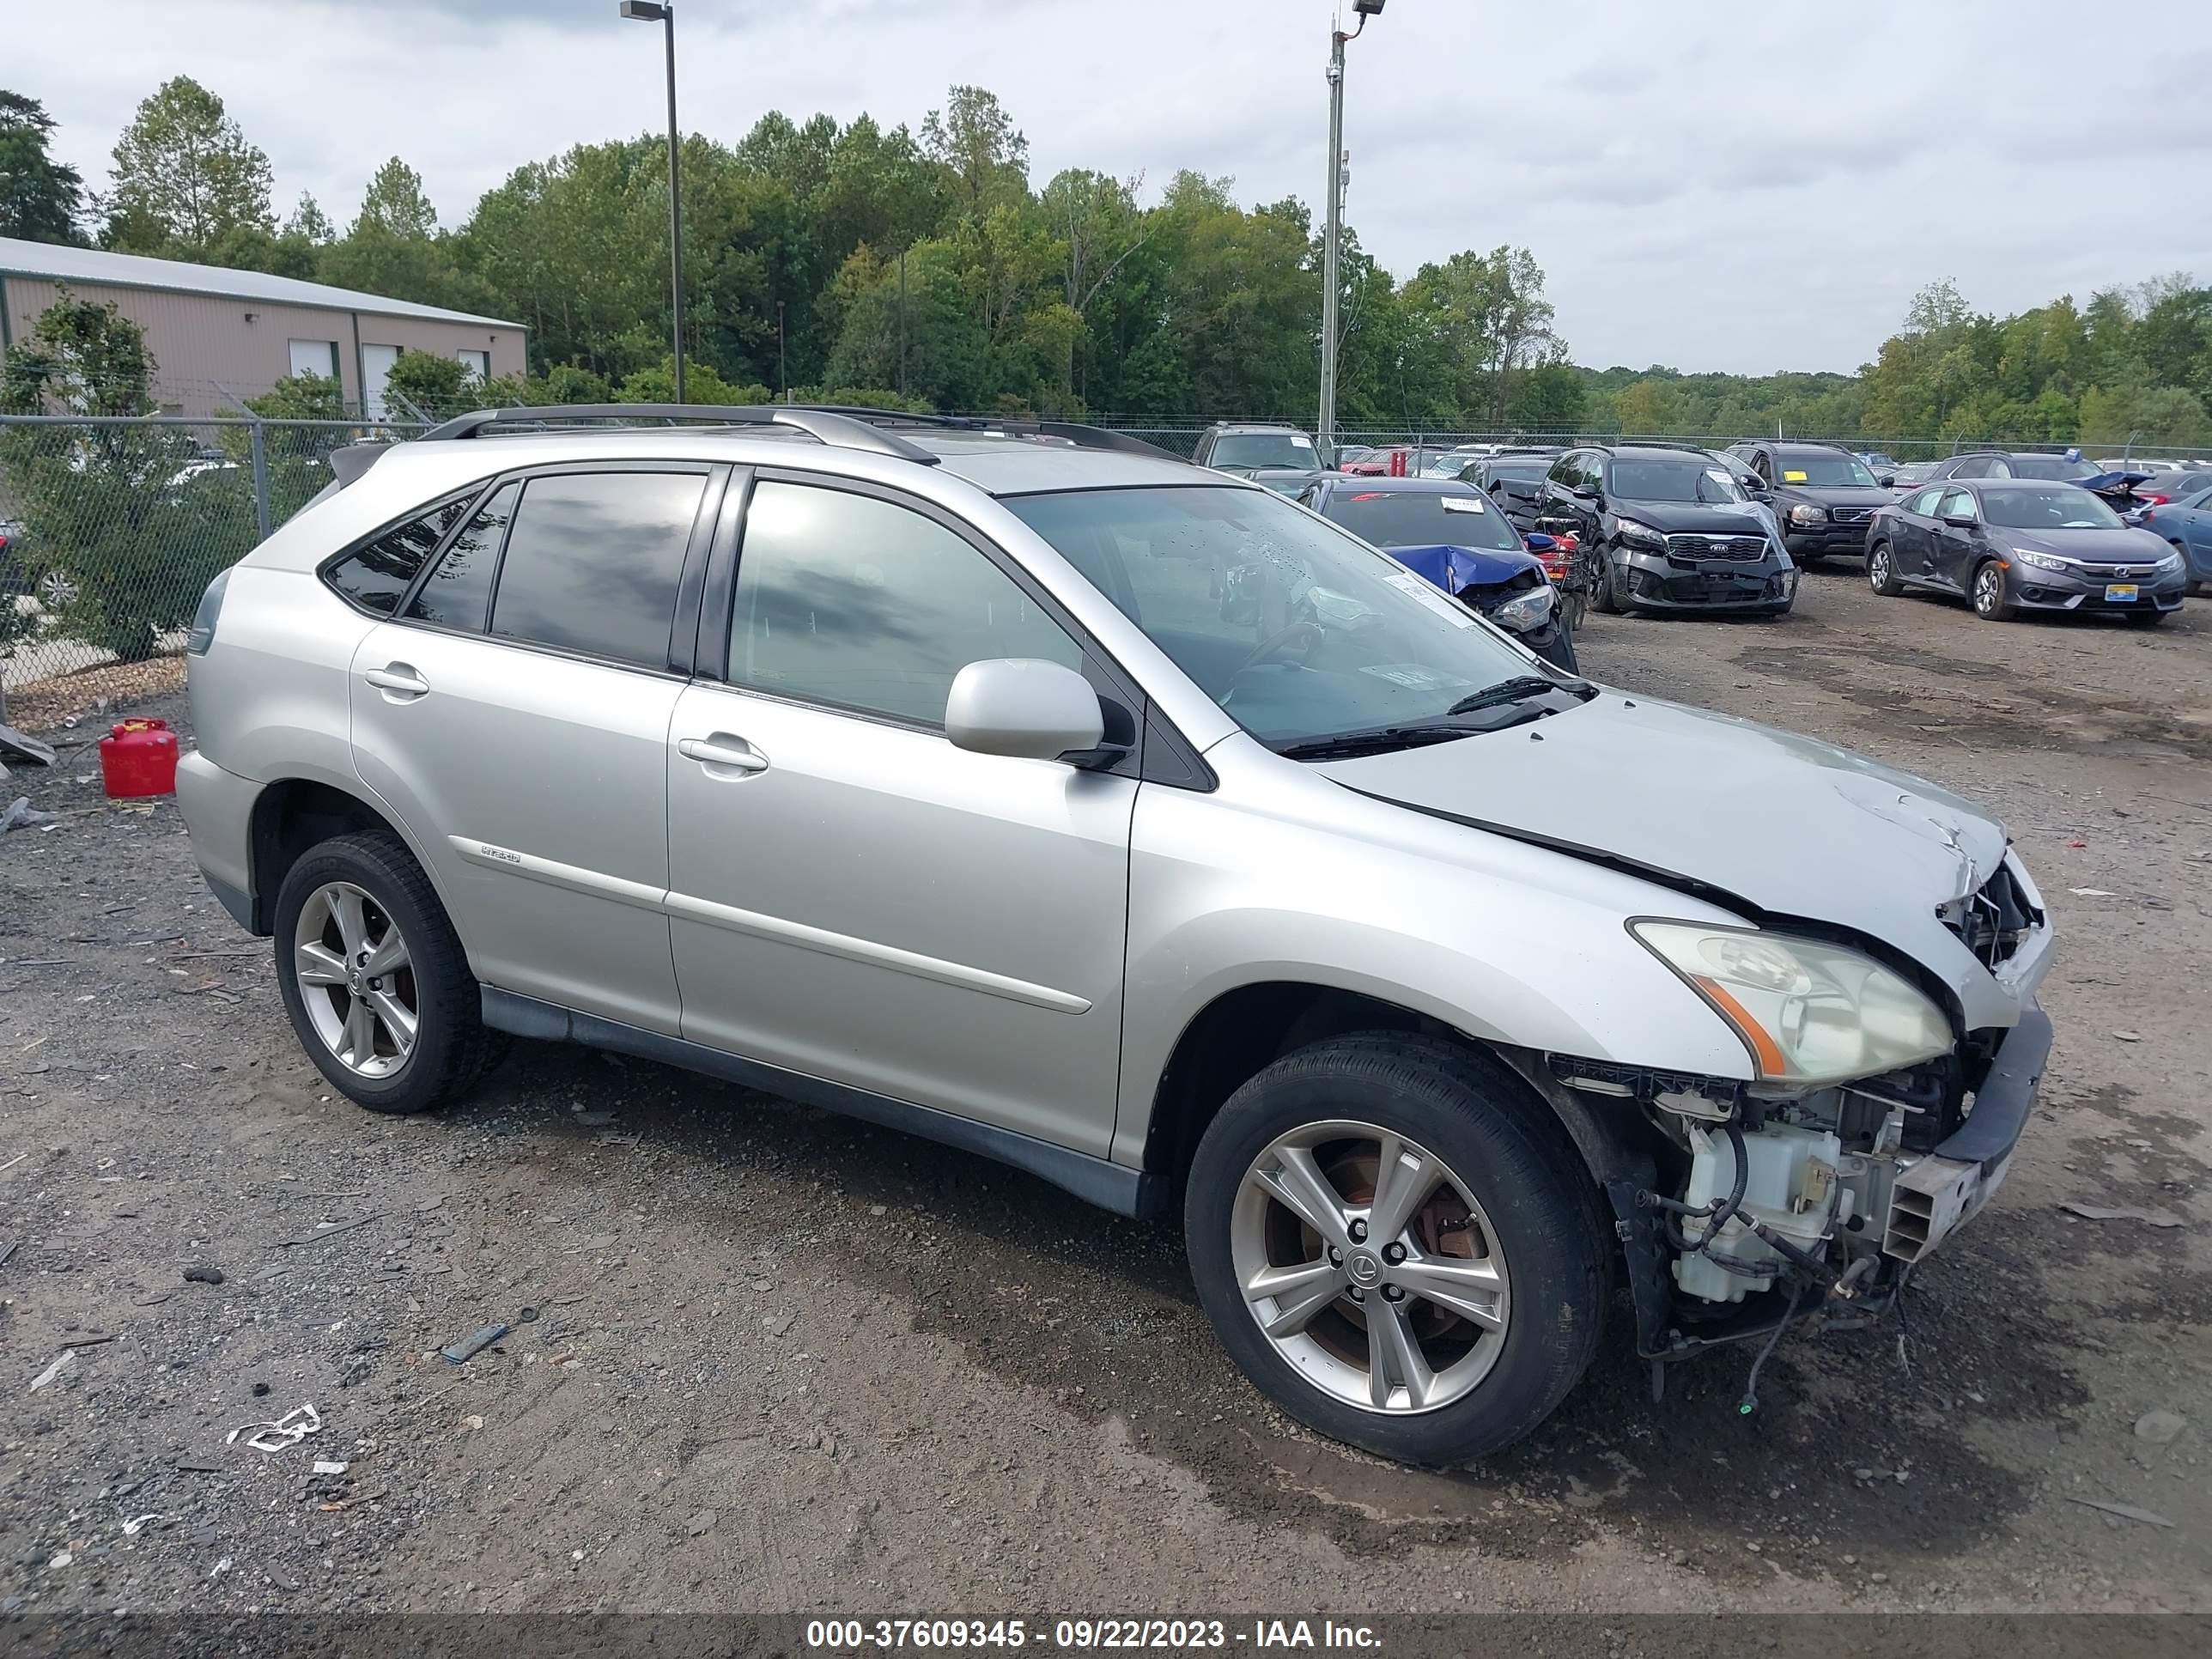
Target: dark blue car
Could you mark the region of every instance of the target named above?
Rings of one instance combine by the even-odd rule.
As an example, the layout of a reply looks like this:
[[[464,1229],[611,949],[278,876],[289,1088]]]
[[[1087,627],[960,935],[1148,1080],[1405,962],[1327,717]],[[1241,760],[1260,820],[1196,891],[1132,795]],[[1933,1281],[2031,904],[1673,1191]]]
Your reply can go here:
[[[1405,477],[1327,477],[1315,482],[1298,495],[1300,501],[1364,541],[1392,555],[1399,562],[1510,633],[1534,653],[1571,672],[1578,672],[1570,623],[1541,562],[1493,501],[1474,485],[1455,480]]]
[[[2142,527],[2160,536],[2185,559],[2189,592],[2194,594],[2212,580],[2212,471],[2177,475],[2180,480],[2169,499],[2145,508],[2136,519]]]

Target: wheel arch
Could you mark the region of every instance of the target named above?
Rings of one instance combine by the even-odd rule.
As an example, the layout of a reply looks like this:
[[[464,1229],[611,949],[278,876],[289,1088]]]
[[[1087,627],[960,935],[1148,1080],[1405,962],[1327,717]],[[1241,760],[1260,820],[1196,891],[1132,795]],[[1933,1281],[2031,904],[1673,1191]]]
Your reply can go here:
[[[1222,992],[1189,1018],[1171,1049],[1154,1089],[1142,1147],[1148,1210],[1176,1213],[1193,1154],[1214,1115],[1241,1085],[1280,1055],[1352,1031],[1394,1030],[1435,1037],[1508,1069],[1527,1090],[1531,1114],[1552,1121],[1571,1139],[1593,1184],[1600,1184],[1638,1155],[1631,1134],[1605,1121],[1589,1103],[1552,1078],[1540,1054],[1478,1038],[1433,1015],[1368,993],[1311,981],[1278,979],[1248,983]]]
[[[435,890],[437,884],[430,863],[396,818],[374,802],[365,790],[353,789],[316,777],[295,776],[267,782],[256,798],[249,822],[249,869],[253,933],[264,938],[273,933],[277,896],[293,864],[309,848],[333,836],[364,831],[385,834],[404,847]]]

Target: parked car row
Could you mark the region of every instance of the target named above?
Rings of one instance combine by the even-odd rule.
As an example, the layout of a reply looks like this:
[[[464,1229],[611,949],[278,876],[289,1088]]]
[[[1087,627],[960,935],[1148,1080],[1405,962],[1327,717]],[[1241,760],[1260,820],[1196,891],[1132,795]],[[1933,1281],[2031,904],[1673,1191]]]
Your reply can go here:
[[[1221,424],[1201,439],[1200,463],[1251,476],[1335,518],[1357,501],[1370,522],[1455,508],[1411,505],[1407,483],[1443,487],[1436,500],[1490,499],[1498,512],[1485,534],[1513,534],[1551,580],[1565,665],[1583,610],[1786,615],[1794,603],[1800,571],[1831,556],[1866,557],[1869,583],[1886,597],[1916,590],[1956,595],[1989,621],[2038,611],[2110,612],[2154,627],[2212,577],[2212,469],[2124,470],[2068,453],[1981,450],[1901,466],[1886,454],[1801,441],[1744,441],[1721,451],[1656,441],[1554,449],[1468,444],[1443,451],[1369,449],[1331,458],[1295,428]],[[1504,590],[1465,560],[1506,550],[1496,538],[1464,545],[1438,537],[1382,546],[1490,615]],[[1379,486],[1368,493],[1339,487],[1354,478]],[[1455,527],[1479,522],[1461,507]]]

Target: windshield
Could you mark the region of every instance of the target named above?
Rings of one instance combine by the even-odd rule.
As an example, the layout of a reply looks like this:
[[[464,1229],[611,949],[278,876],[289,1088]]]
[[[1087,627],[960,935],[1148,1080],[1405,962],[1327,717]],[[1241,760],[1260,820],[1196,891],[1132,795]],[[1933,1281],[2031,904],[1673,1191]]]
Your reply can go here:
[[[1984,518],[1992,526],[2045,531],[2063,530],[2118,529],[2124,527],[2118,515],[2097,495],[2072,486],[1985,487],[1981,493]]]
[[[1227,434],[1217,439],[1211,451],[1209,465],[1216,467],[1313,469],[1319,465],[1312,441],[1300,433]]]
[[[1935,462],[1920,462],[1899,465],[1893,475],[1893,482],[1897,486],[1931,480],[1936,476],[1941,464]]]
[[[1404,490],[1361,490],[1334,493],[1321,509],[1325,516],[1376,547],[1442,545],[1520,550],[1519,535],[1472,489],[1462,493]]]
[[[1205,486],[1157,486],[1002,497],[1002,503],[1054,546],[1244,729],[1278,749],[1391,723],[1443,718],[1469,696],[1532,674],[1531,659],[1462,606],[1389,558],[1284,500],[1260,490]]]
[[[1723,467],[1686,459],[1683,461],[1614,462],[1610,468],[1609,490],[1616,496],[1633,501],[1738,504],[1747,499]]]
[[[2086,461],[2069,460],[2065,458],[2015,454],[2007,459],[2012,475],[2018,477],[2056,481],[2069,481],[2097,476],[2098,469]]]
[[[1878,488],[1875,478],[1864,463],[1851,456],[1817,454],[1807,455],[1778,454],[1773,464],[1778,471],[1778,482],[1786,486]]]
[[[1468,465],[1482,458],[1479,452],[1450,452],[1431,458],[1424,470],[1424,477],[1455,479]]]
[[[1521,462],[1492,462],[1487,468],[1487,476],[1492,479],[1537,480],[1546,477],[1553,465],[1549,459]]]

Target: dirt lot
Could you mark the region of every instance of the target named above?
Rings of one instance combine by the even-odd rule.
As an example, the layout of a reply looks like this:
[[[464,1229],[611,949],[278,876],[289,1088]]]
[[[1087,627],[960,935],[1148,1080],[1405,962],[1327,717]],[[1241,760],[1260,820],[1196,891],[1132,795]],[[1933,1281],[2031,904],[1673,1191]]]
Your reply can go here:
[[[641,1063],[523,1044],[472,1104],[436,1120],[382,1121],[330,1096],[284,1025],[267,952],[238,933],[198,881],[174,806],[104,808],[87,749],[15,779],[64,823],[0,841],[0,1607],[544,1609],[610,1607],[1027,1614],[1297,1607],[1313,1613],[1462,1609],[2212,1608],[2212,1045],[2204,989],[2212,889],[2212,600],[2156,634],[2094,624],[1991,627],[1935,601],[1874,599],[1853,568],[1811,575],[1798,614],[1776,625],[1593,619],[1583,659],[1601,678],[1835,738],[1998,806],[2043,884],[2065,937],[2047,999],[2059,1036],[2039,1118],[1999,1200],[1917,1279],[1909,1330],[1791,1337],[1771,1365],[1758,1416],[1736,1414],[1747,1355],[1722,1354],[1681,1370],[1656,1407],[1632,1364],[1604,1363],[1544,1431],[1510,1455],[1449,1474],[1390,1468],[1295,1430],[1239,1382],[1206,1331],[1171,1232],[1096,1214],[1031,1180],[971,1158]],[[228,1429],[315,1404],[322,1432],[274,1455],[224,1444]],[[433,1351],[492,1321],[513,1333],[458,1368]],[[2069,1200],[2152,1218],[2077,1218]]]

